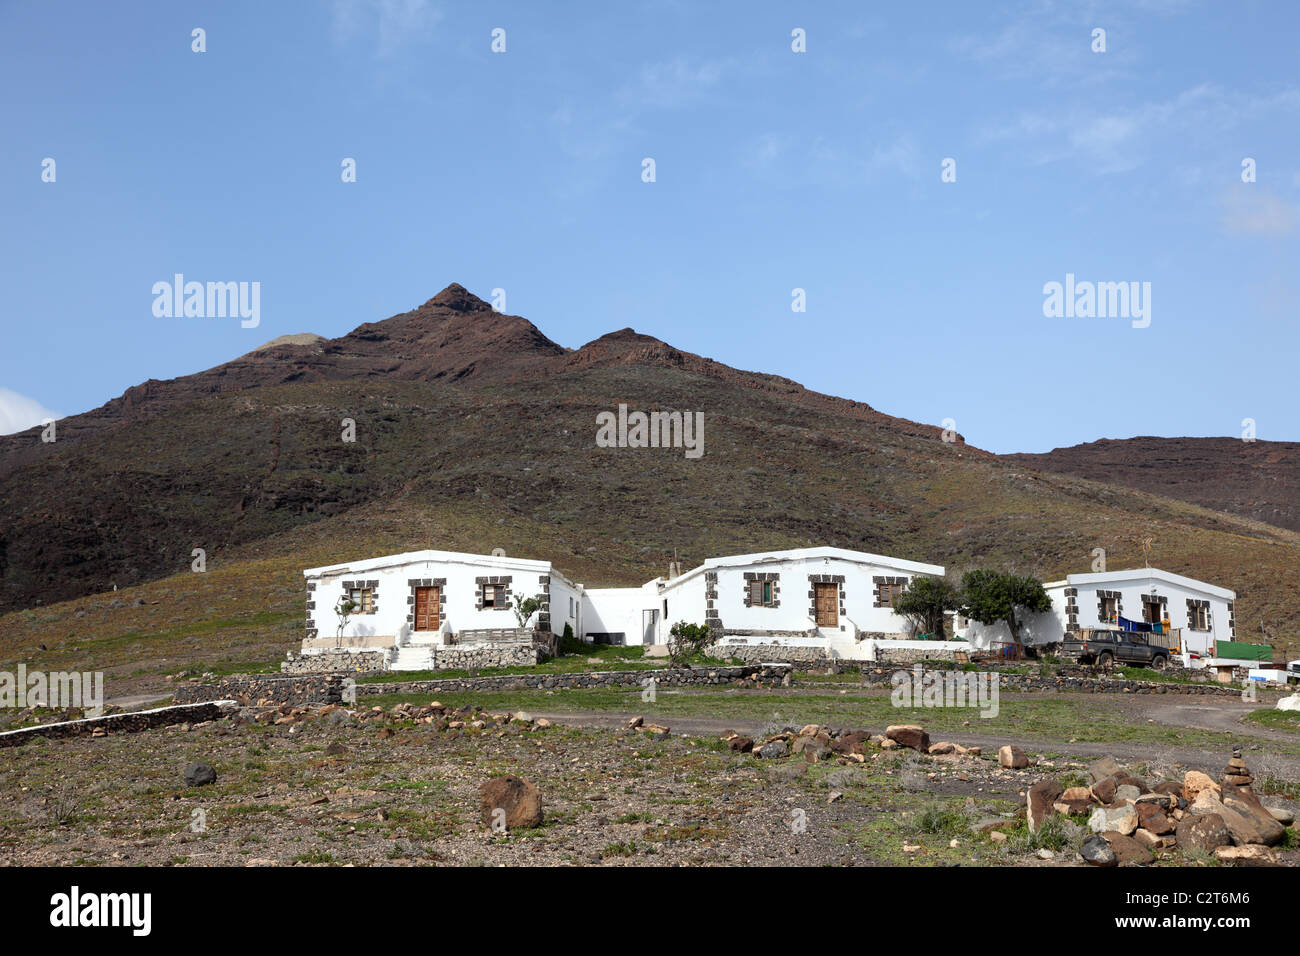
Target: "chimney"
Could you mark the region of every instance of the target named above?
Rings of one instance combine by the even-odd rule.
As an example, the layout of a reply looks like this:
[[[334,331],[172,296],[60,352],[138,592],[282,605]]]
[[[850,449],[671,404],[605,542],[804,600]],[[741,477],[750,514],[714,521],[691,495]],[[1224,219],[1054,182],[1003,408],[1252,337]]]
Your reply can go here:
[[[670,560],[668,567],[667,580],[671,580],[681,575],[681,570],[679,561],[677,560],[676,551],[674,551],[674,556],[672,560]]]

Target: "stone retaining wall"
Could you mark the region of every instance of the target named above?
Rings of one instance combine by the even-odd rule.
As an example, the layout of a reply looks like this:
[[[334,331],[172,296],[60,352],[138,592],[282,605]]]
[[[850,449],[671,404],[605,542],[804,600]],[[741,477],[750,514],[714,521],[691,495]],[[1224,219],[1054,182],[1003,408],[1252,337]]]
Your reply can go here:
[[[779,662],[792,664],[796,670],[822,670],[828,668],[838,670],[848,667],[868,667],[881,664],[908,664],[923,660],[953,660],[957,650],[966,650],[964,645],[948,646],[946,642],[935,641],[932,648],[897,648],[877,647],[875,661],[830,657],[825,648],[820,646],[792,646],[771,644],[753,645],[736,645],[720,643],[712,649],[717,656],[734,658],[747,662]]]
[[[732,666],[593,672],[566,674],[528,674],[369,683],[355,683],[342,676],[299,677],[256,675],[229,676],[210,684],[186,684],[177,689],[176,700],[192,701],[221,698],[247,699],[251,703],[266,699],[278,703],[309,704],[340,703],[354,690],[357,698],[400,693],[442,693],[460,691],[476,691],[643,686],[652,675],[657,686],[692,686],[723,685],[746,679],[779,684],[790,673],[789,666],[736,665]]]
[[[521,643],[475,648],[444,647],[440,646],[434,648],[434,665],[440,669],[458,669],[462,670],[518,666],[535,666],[539,661],[538,647],[530,643]]]
[[[988,668],[989,672],[1000,673],[999,687],[1001,691],[1028,692],[1063,691],[1067,692],[1161,694],[1241,697],[1242,689],[1209,683],[1184,683],[1132,680],[1120,678],[1063,674],[1051,677],[1000,672],[997,668]],[[881,685],[889,686],[896,671],[873,667],[863,669],[862,678],[864,683],[872,686]],[[949,671],[942,668],[922,668],[920,673],[964,673],[960,671]],[[916,671],[915,667],[906,669],[907,673],[915,675]]]
[[[224,698],[247,699],[251,703],[266,699],[275,703],[310,704],[341,703],[347,678],[336,674],[287,676],[271,675],[233,675],[225,677],[214,683],[189,683],[178,686],[173,699],[178,703],[190,703]]]
[[[234,707],[235,701],[221,699],[192,704],[175,705],[143,711],[108,715],[92,718],[46,724],[0,732],[0,748],[19,746],[38,737],[52,739],[99,734],[131,733],[176,723],[207,721],[223,716],[223,708]]]
[[[287,660],[281,663],[281,672],[285,674],[364,673],[379,673],[385,671],[387,666],[387,655],[385,651],[354,651],[335,649],[330,649],[318,654],[290,654]]]

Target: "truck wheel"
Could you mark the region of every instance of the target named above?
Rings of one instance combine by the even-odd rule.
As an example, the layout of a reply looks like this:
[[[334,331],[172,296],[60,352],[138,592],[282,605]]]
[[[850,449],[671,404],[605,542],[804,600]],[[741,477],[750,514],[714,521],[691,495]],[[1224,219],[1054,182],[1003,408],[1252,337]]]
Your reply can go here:
[[[1164,670],[1167,664],[1167,658],[1161,655],[1156,655],[1152,661],[1152,667],[1158,671]]]
[[[1101,652],[1097,659],[1098,666],[1105,668],[1108,668],[1112,666],[1114,660],[1113,655],[1109,652]]]

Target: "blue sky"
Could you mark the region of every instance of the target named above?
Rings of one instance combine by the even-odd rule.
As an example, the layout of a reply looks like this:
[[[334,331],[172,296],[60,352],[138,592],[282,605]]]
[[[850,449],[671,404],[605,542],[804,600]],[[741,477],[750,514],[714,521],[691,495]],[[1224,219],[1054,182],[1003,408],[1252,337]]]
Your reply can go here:
[[[1262,439],[1300,440],[1295,379],[1300,337],[1300,6],[1290,3],[816,3],[452,3],[355,0],[333,3],[10,3],[0,7],[0,268],[6,348],[0,355],[0,426],[84,411],[149,378],[171,378],[222,363],[284,333],[333,335],[416,306],[454,280],[482,296],[504,288],[507,307],[571,348],[627,325],[735,367],[771,372],[935,426],[950,418],[971,443],[996,451],[1036,451],[1106,437],[1238,434],[1249,416]],[[236,318],[155,318],[152,285],[180,271],[188,280],[261,282],[261,325],[244,329]],[[1121,318],[1045,318],[1043,286],[1071,274],[1088,281],[1151,283],[1150,327]],[[356,159],[357,182],[341,182],[342,159]],[[792,289],[806,289],[807,312],[791,312]],[[193,28],[206,30],[206,53],[191,51]],[[492,29],[505,29],[506,53],[492,53]],[[791,51],[793,29],[806,30],[806,53]],[[941,163],[956,160],[956,182],[941,182]],[[643,158],[655,159],[655,182],[642,182]],[[1244,158],[1255,160],[1256,182],[1242,183]],[[43,159],[55,159],[55,182],[42,182]],[[1096,28],[1105,29],[1106,52],[1092,52]]]

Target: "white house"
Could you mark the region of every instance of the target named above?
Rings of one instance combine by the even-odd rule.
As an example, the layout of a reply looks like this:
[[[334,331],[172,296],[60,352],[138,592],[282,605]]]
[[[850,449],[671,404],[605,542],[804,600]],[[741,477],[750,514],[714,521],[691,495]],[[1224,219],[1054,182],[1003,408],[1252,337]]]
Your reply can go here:
[[[628,644],[666,644],[673,624],[679,621],[707,625],[720,635],[719,646],[778,646],[822,649],[831,656],[853,659],[873,659],[876,642],[906,640],[910,635],[908,622],[892,609],[892,600],[916,575],[943,576],[942,566],[829,547],[815,547],[714,558],[685,573],[656,579],[639,588],[584,589],[584,638]]]
[[[463,648],[512,640],[525,640],[533,627],[562,635],[566,624],[580,634],[581,591],[548,562],[502,556],[425,550],[304,570],[307,590],[307,627],[301,650],[305,656],[330,651],[385,651],[396,669],[413,669],[433,663],[428,649],[454,643]],[[513,597],[538,598],[541,607],[521,630],[513,607]],[[339,613],[340,601],[347,598],[356,608],[345,620]]]
[[[657,645],[669,643],[671,626],[678,621],[706,625],[719,634],[719,645],[804,648],[844,659],[874,659],[877,644],[910,639],[908,622],[893,611],[891,600],[917,575],[942,576],[944,567],[829,547],[818,547],[715,558],[690,571],[657,578],[638,587],[587,588],[570,580],[547,561],[425,550],[305,570],[308,612],[302,655],[369,652],[387,668],[405,670],[430,668],[454,646],[458,652],[510,642],[528,643],[533,627],[562,636],[567,625],[574,636],[598,643]],[[521,629],[514,612],[514,597],[538,597],[542,608]],[[345,618],[339,611],[345,599],[355,607]]]
[[[1203,657],[1213,656],[1216,640],[1233,640],[1235,592],[1160,569],[1142,568],[1067,575],[1066,580],[1043,585],[1053,603],[1052,612],[1030,615],[1023,624],[1022,641],[1026,644],[1040,645],[1061,642],[1068,633],[1087,628],[1118,626],[1120,616],[1132,621],[1154,623],[1168,621],[1169,627],[1180,629],[1183,652]],[[958,618],[954,631],[980,649],[1012,640],[1004,623],[987,626]]]

